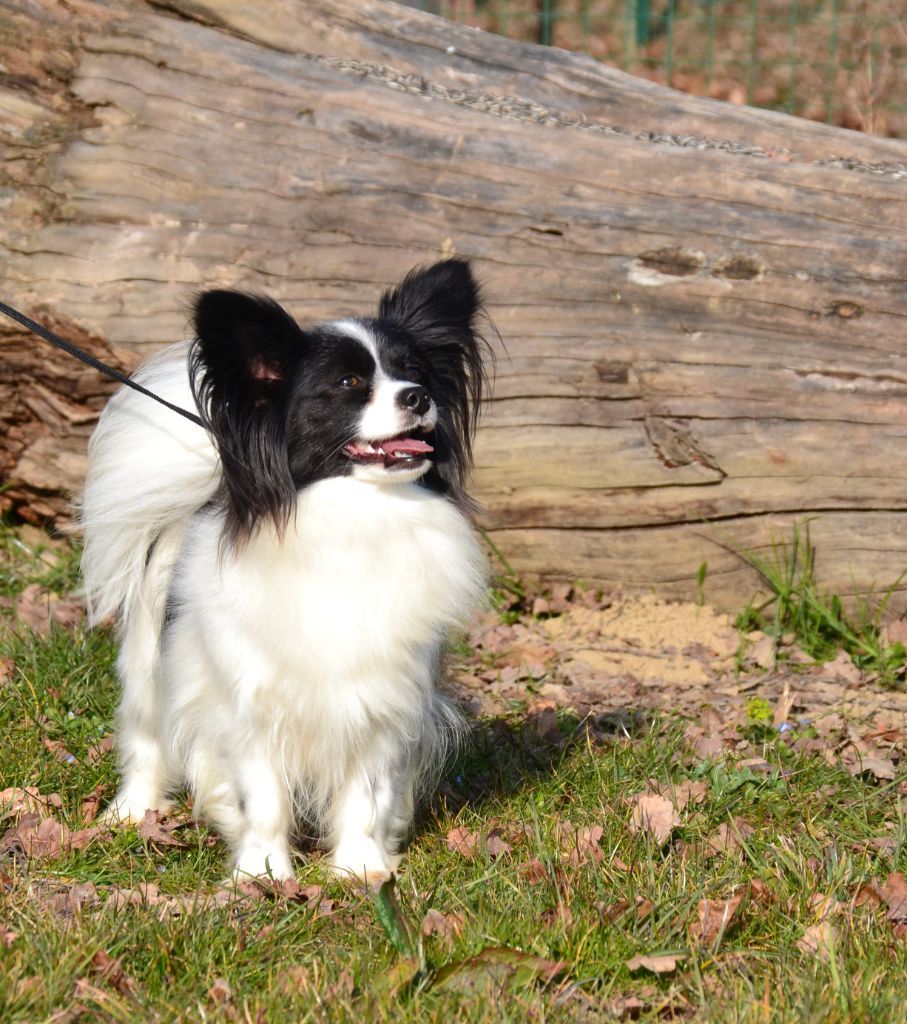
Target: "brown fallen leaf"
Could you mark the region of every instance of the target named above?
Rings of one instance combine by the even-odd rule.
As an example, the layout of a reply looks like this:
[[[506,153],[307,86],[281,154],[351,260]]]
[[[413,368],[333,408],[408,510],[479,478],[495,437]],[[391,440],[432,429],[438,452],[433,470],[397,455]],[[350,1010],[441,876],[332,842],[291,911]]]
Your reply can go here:
[[[788,721],[789,715],[795,701],[795,696],[791,691],[789,681],[785,680],[783,691],[776,704],[773,715],[773,725],[776,729]]]
[[[862,677],[862,673],[846,652],[840,651],[834,659],[822,665],[821,670],[822,675],[828,678],[837,679],[847,684],[853,685],[859,683]]]
[[[774,639],[767,635],[762,635],[753,643],[747,653],[747,659],[753,662],[761,668],[766,669],[770,669],[774,667],[776,659],[776,647]]]
[[[654,910],[654,902],[638,896],[634,905],[626,900],[621,900],[611,904],[600,902],[595,905],[604,922],[612,923],[617,920],[632,909],[637,923],[645,919]]]
[[[560,746],[567,742],[559,727],[557,717],[557,705],[550,701],[538,701],[527,710],[526,726],[533,731],[543,743],[555,746]]]
[[[78,601],[45,591],[39,584],[30,584],[18,597],[15,604],[16,615],[19,621],[40,635],[49,635],[52,622],[68,628],[78,625],[84,615],[84,605]]]
[[[490,831],[485,840],[485,848],[489,858],[494,859],[511,853],[511,846],[503,838],[500,830],[496,828]]]
[[[45,737],[42,742],[45,748],[52,753],[55,758],[62,763],[70,764],[74,764],[78,763],[76,758],[67,750],[63,742],[59,740],[55,740]]]
[[[73,850],[83,848],[96,839],[109,837],[110,831],[104,826],[94,826],[83,830],[72,831],[54,818],[44,817],[38,814],[23,814],[16,827],[8,830],[0,841],[0,853],[15,852],[34,859],[56,859]]]
[[[706,840],[706,856],[712,856],[722,853],[733,855],[739,854],[742,848],[742,843],[753,833],[753,829],[742,817],[737,817],[729,823],[722,823],[713,835]]]
[[[463,914],[454,912],[445,914],[431,907],[422,919],[421,926],[421,931],[424,936],[437,936],[449,949],[453,946],[455,938],[462,932],[464,921]]]
[[[69,913],[80,913],[83,909],[96,906],[99,901],[96,887],[93,882],[74,883],[66,894],[66,908]]]
[[[89,747],[87,755],[87,760],[91,763],[95,763],[112,750],[114,746],[114,739],[112,735],[106,735],[98,740]]]
[[[449,990],[467,992],[486,989],[489,984],[500,986],[513,981],[517,983],[533,981],[546,985],[565,972],[569,965],[561,961],[552,961],[517,950],[503,947],[490,947],[483,950],[475,956],[465,960],[443,966],[436,974],[433,988],[436,992]]]
[[[870,773],[878,780],[893,780],[896,776],[896,768],[891,758],[870,755],[858,759],[854,762],[845,765],[850,775],[855,777],[863,774]]]
[[[225,978],[219,977],[214,982],[209,988],[207,993],[209,998],[217,1005],[222,1006],[232,1001],[233,996],[232,989],[228,982]]]
[[[559,900],[556,905],[542,912],[541,917],[542,923],[547,927],[569,927],[573,922],[572,912],[567,904]]]
[[[324,888],[316,884],[301,886],[295,878],[279,880],[264,877],[258,877],[244,880],[224,887],[221,891],[227,894],[237,893],[247,898],[258,900],[269,898],[278,901],[284,900],[296,903],[305,903],[314,909],[317,916],[324,917],[334,913],[335,901],[326,896]]]
[[[888,906],[886,917],[893,922],[899,923],[907,922],[907,880],[902,872],[892,872],[886,881],[878,885],[879,894]]]
[[[711,947],[726,933],[731,926],[733,919],[746,892],[747,888],[743,887],[727,900],[714,900],[706,899],[700,900],[697,906],[697,919],[691,926],[689,932],[692,940],[704,946]]]
[[[11,929],[6,924],[0,924],[0,946],[7,947],[11,947],[18,937],[18,933]]]
[[[816,956],[822,959],[828,959],[836,942],[837,935],[834,927],[830,921],[826,919],[807,928],[803,935],[796,943],[798,949],[807,954]]]
[[[470,861],[476,857],[479,839],[479,835],[464,826],[458,826],[448,832],[446,839],[448,848],[452,851],[461,855]]]
[[[82,799],[80,803],[81,815],[85,822],[90,822],[95,820],[99,812],[104,797],[109,789],[108,785],[102,783],[97,785],[93,791]]]
[[[537,884],[545,880],[547,876],[547,871],[542,861],[534,857],[530,861],[519,864],[516,869],[518,874],[530,884]]]
[[[661,795],[644,793],[637,796],[631,817],[630,830],[634,832],[646,832],[653,837],[660,847],[665,845],[670,837],[673,829],[682,824],[671,801]]]
[[[577,866],[588,861],[599,863],[602,858],[602,853],[599,845],[604,835],[604,829],[600,826],[574,827],[570,821],[560,823],[556,831],[559,845],[563,857],[570,866]]]
[[[687,780],[677,783],[670,782],[662,783],[652,781],[648,785],[648,792],[657,794],[671,801],[677,811],[682,811],[689,803],[698,804],[703,803],[708,793],[709,784],[707,780]]]
[[[671,973],[677,969],[678,962],[686,958],[684,954],[659,954],[657,955],[638,955],[627,961],[626,965],[629,970],[633,971],[644,969],[657,974]]]
[[[154,809],[147,809],[142,820],[137,826],[137,832],[143,839],[157,846],[164,846],[178,848],[187,848],[190,844],[172,835],[175,830],[187,824],[185,820],[165,815]]]
[[[124,973],[122,966],[122,958],[114,958],[106,950],[98,950],[91,959],[91,969],[98,975],[100,980],[108,984],[122,995],[130,996],[134,994],[135,984],[133,979]]]
[[[47,812],[51,808],[62,808],[62,800],[58,793],[42,795],[37,787],[33,786],[26,787],[8,787],[0,792],[0,813],[7,815],[18,814],[22,812],[33,813]]]

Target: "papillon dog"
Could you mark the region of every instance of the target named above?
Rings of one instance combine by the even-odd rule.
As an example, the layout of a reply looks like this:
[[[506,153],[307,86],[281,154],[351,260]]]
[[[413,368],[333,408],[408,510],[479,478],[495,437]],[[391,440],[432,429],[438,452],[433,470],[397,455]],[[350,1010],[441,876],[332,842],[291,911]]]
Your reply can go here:
[[[206,291],[194,303],[194,341],[169,348],[140,367],[135,380],[172,402],[199,413],[205,429],[125,388],[111,398],[90,441],[88,473],[81,514],[84,537],[83,576],[92,620],[120,616],[118,751],[122,782],[107,817],[134,821],[188,787],[197,814],[212,823],[231,846],[235,876],[292,877],[291,834],[300,818],[317,823],[334,872],[377,882],[396,869],[420,784],[438,770],[459,721],[437,688],[447,636],[485,602],[486,560],[470,521],[472,506],[463,488],[486,374],[480,293],[467,260],[449,259],[412,272],[382,298],[375,318],[351,318],[304,328],[270,298],[230,291]]]

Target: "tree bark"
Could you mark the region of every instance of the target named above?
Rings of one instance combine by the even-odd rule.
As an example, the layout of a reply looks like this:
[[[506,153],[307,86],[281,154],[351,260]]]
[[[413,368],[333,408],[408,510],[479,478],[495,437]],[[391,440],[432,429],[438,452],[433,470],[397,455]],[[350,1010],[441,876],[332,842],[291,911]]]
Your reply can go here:
[[[192,293],[212,285],[267,291],[304,321],[370,313],[380,292],[414,265],[454,253],[472,257],[500,335],[495,392],[478,437],[475,488],[491,538],[517,571],[691,595],[701,563],[708,563],[706,594],[725,605],[740,605],[758,583],[737,550],[765,551],[797,521],[812,516],[821,582],[844,593],[890,582],[907,566],[907,270],[907,145],[761,111],[685,96],[564,52],[503,40],[378,0],[169,0],[165,3],[0,0],[0,111],[3,296],[123,368],[184,334]],[[84,442],[110,388],[105,380],[12,325],[0,324],[3,503],[31,520],[62,514],[84,471]]]

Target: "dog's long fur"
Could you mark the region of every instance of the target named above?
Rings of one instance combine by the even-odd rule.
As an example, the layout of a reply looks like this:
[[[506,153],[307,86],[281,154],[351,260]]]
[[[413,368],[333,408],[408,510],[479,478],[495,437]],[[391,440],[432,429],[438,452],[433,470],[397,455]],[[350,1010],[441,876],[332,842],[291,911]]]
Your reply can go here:
[[[304,330],[273,301],[233,292],[204,292],[195,305],[195,342],[169,348],[138,371],[140,383],[189,409],[198,406],[206,431],[126,388],[114,395],[94,433],[83,508],[85,588],[94,620],[119,613],[121,630],[119,744],[122,785],[109,814],[140,819],[147,808],[164,808],[175,790],[188,785],[197,809],[228,838],[237,874],[292,875],[289,835],[300,812],[321,824],[336,871],[373,879],[394,870],[419,781],[439,763],[456,717],[435,690],[445,638],[484,600],[486,564],[469,522],[469,503],[463,490],[483,381],[480,295],[466,261],[449,260],[413,273],[383,297],[375,319],[344,320]]]

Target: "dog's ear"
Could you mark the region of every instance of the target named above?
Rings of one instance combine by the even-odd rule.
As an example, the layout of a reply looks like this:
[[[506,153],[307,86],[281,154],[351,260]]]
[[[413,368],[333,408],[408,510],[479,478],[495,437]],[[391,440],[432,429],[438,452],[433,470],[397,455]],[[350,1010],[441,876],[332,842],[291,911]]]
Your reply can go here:
[[[246,538],[261,520],[269,517],[280,531],[285,527],[296,497],[287,458],[285,431],[286,381],[305,353],[306,337],[291,316],[279,305],[268,298],[229,291],[215,290],[202,293],[196,300],[194,311],[195,340],[189,353],[193,392],[200,412],[217,445],[221,457],[227,501],[227,535],[235,542]]]
[[[245,387],[250,384],[280,382],[301,356],[304,346],[304,335],[292,317],[277,303],[266,297],[225,290],[210,290],[199,295],[194,306],[194,321],[197,356],[220,388]]]
[[[396,288],[385,293],[379,305],[379,319],[396,323],[409,332],[420,347],[430,367],[431,389],[441,416],[438,427],[445,451],[438,465],[447,483],[456,489],[461,489],[471,460],[471,447],[486,379],[485,361],[492,357],[479,329],[480,322],[487,321],[483,313],[480,289],[467,260],[454,258],[413,270]]]

